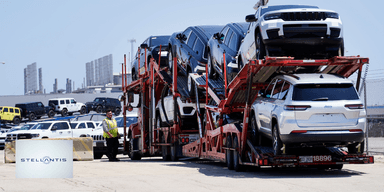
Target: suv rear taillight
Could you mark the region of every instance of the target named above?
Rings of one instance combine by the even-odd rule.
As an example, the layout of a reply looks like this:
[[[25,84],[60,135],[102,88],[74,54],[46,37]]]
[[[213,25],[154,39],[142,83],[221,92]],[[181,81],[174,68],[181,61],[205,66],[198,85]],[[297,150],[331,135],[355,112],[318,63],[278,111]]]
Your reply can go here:
[[[307,105],[285,105],[284,108],[285,110],[294,111],[303,111],[309,108],[311,108],[311,106]]]
[[[364,107],[364,105],[362,104],[349,104],[345,105],[346,108],[353,109],[363,109]]]

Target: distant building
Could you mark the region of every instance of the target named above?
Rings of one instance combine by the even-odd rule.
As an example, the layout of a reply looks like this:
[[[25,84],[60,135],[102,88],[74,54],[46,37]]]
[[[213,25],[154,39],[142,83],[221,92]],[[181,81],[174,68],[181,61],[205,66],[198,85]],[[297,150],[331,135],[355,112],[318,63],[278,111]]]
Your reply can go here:
[[[101,86],[113,83],[113,63],[112,54],[111,54],[109,55],[108,55],[90,62],[86,63],[86,86]]]
[[[24,69],[24,84],[25,82],[24,89],[24,94],[32,94],[37,93],[38,89],[37,84],[37,69],[36,62],[26,66],[28,67]]]
[[[66,91],[67,95],[68,93],[72,93],[72,83],[70,79],[68,77],[66,80]]]
[[[58,93],[58,81],[56,77],[55,82],[53,85],[53,93]]]
[[[122,74],[120,73],[114,73],[113,78],[113,84],[116,85],[122,85]],[[127,84],[130,84],[131,82],[132,76],[131,78],[131,73],[127,73],[129,74],[126,74],[127,78]]]
[[[42,73],[42,68],[39,68],[39,92],[40,94],[44,93],[43,90],[44,90],[43,86]]]

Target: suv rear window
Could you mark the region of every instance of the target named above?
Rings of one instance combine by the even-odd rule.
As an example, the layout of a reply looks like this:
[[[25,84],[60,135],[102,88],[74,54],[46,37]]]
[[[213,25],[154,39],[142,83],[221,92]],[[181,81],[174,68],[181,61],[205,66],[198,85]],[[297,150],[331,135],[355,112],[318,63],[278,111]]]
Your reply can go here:
[[[292,100],[299,101],[325,100],[355,100],[359,99],[359,98],[356,91],[353,86],[353,84],[299,84],[294,86]]]

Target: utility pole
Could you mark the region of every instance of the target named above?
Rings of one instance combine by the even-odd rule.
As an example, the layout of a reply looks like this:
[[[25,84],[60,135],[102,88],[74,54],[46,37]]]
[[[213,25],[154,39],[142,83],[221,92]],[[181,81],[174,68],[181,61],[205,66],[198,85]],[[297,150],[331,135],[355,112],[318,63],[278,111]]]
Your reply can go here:
[[[127,41],[131,43],[131,58],[129,60],[129,68],[130,70],[132,68],[131,63],[132,65],[133,57],[134,57],[133,54],[134,54],[133,49],[133,43],[137,42],[136,41],[135,39],[131,39]]]

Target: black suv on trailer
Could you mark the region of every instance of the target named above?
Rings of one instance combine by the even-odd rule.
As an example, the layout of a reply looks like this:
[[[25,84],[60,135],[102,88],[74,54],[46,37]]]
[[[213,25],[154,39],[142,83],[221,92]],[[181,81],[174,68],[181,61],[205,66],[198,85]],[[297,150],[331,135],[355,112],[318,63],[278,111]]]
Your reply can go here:
[[[117,116],[120,114],[121,110],[121,103],[118,99],[114,98],[102,97],[96,97],[93,102],[87,102],[86,105],[89,113],[91,111],[96,111],[97,113],[101,113],[106,111],[108,110],[112,110],[115,114]]]
[[[35,120],[36,118],[40,119],[42,116],[46,115],[49,117],[54,117],[55,113],[53,108],[49,106],[44,106],[42,102],[29,102],[27,103],[20,103],[15,105],[15,107],[17,107],[21,109],[21,117],[24,118],[28,118],[30,122],[31,121]]]

